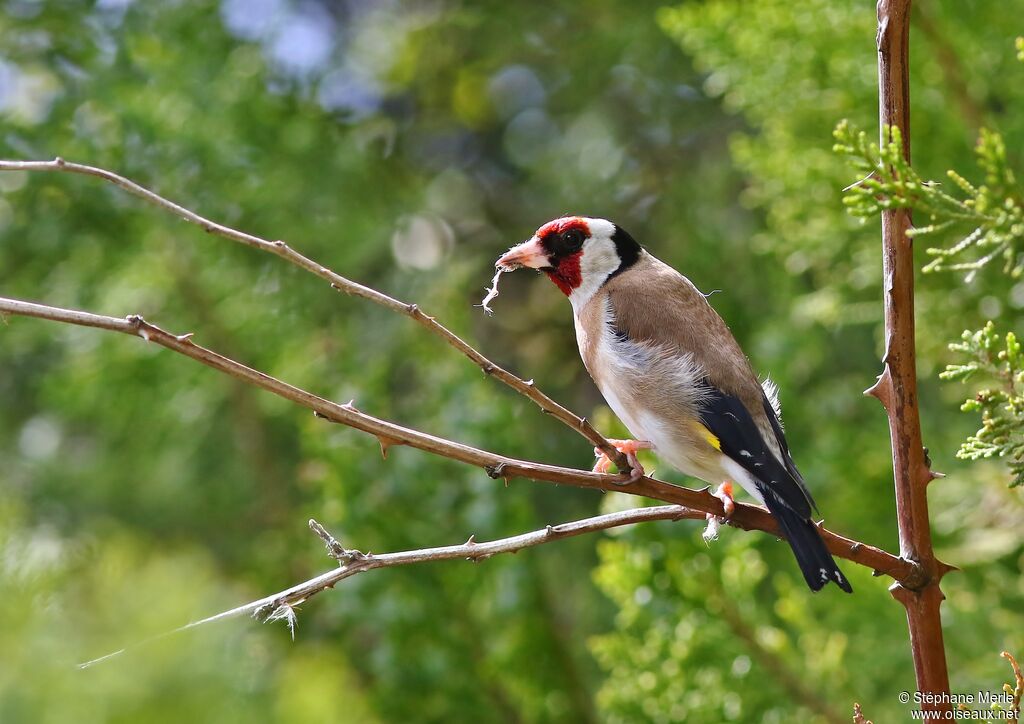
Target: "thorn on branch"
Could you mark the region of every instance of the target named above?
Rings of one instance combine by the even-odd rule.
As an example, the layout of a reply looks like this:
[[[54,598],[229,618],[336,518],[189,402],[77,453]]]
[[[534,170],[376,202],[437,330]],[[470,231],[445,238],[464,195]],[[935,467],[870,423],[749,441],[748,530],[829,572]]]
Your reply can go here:
[[[403,445],[404,443],[396,439],[387,437],[382,435],[376,435],[377,439],[379,443],[383,460],[386,460],[388,455],[388,451],[390,447]]]
[[[180,335],[176,335],[175,338],[178,342],[183,343],[192,343],[191,340],[194,335],[193,331]]]
[[[146,327],[146,323],[144,319],[141,315],[134,314],[132,315],[128,315],[125,319],[133,328],[136,334],[145,341],[150,341],[150,335]]]

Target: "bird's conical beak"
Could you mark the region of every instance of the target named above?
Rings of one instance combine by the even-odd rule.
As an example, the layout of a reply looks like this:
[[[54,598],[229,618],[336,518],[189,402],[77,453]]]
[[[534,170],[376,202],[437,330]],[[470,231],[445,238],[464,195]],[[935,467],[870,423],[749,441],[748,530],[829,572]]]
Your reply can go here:
[[[513,269],[519,267],[526,267],[538,269],[550,266],[550,261],[538,238],[535,236],[527,241],[513,247],[496,261],[496,267],[500,268]]]

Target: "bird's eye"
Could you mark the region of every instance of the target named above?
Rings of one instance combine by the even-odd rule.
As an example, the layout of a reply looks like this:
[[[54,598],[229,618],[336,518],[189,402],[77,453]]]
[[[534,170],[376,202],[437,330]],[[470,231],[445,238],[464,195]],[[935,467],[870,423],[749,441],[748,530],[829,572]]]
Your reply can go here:
[[[585,238],[582,232],[577,229],[569,229],[563,233],[563,242],[569,251],[577,251],[582,247]]]

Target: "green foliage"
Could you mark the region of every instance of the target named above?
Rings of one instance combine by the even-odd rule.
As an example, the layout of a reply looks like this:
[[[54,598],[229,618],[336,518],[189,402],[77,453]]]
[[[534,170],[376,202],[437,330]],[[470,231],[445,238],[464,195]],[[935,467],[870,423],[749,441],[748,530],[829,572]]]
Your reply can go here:
[[[1012,331],[1003,336],[996,332],[993,323],[989,322],[982,329],[975,331],[964,331],[961,342],[949,345],[952,350],[960,353],[969,360],[960,364],[952,364],[939,376],[944,379],[965,382],[979,374],[997,385],[980,390],[960,408],[968,412],[982,412],[982,427],[963,444],[957,454],[960,458],[972,460],[995,457],[1005,458],[1014,476],[1012,486],[1024,485],[1024,359],[1021,352],[1021,345]]]
[[[706,0],[663,9],[658,3],[356,2],[245,0],[169,3],[0,0],[0,154],[20,158],[66,158],[110,166],[213,218],[289,243],[340,272],[420,305],[466,338],[610,432],[622,435],[578,362],[566,300],[544,280],[523,273],[506,279],[492,319],[475,309],[496,254],[549,218],[574,211],[612,217],[708,292],[757,367],[780,383],[790,445],[831,528],[894,548],[888,435],[883,415],[858,393],[877,372],[880,337],[878,235],[845,215],[840,200],[849,172],[828,146],[836,117],[867,125],[875,114],[874,12],[862,2]],[[0,326],[0,588],[4,589],[0,721],[299,721],[777,721],[837,719],[855,698],[871,703],[878,720],[905,721],[896,692],[913,688],[903,617],[878,578],[848,566],[856,597],[810,596],[783,542],[729,529],[708,549],[693,522],[638,527],[603,543],[585,536],[504,559],[379,571],[354,579],[301,607],[294,643],[285,628],[240,621],[171,638],[81,675],[70,665],[287,585],[333,565],[303,522],[314,515],[348,545],[382,551],[496,537],[592,513],[620,498],[515,481],[505,488],[478,472],[399,447],[382,463],[375,442],[130,339],[15,318]],[[0,174],[0,284],[5,294],[120,315],[134,312],[294,383],[396,421],[511,455],[580,466],[591,463],[590,446],[401,318],[339,294],[276,260],[208,236],[90,179]],[[942,387],[922,381],[926,433],[938,468],[954,474],[933,491],[936,539],[965,572],[945,579],[954,688],[968,692],[1003,675],[991,651],[1020,648],[1021,570],[1020,503],[997,484],[995,466],[968,466],[951,455],[967,431]],[[945,42],[960,59],[969,97],[1009,139],[1024,137],[1024,94],[1005,21],[1024,3],[928,2],[937,35],[915,35],[913,78],[919,158],[966,168],[963,139],[971,130],[936,52]],[[964,286],[951,275],[930,275],[918,299],[923,371],[945,364],[945,329],[969,327],[980,314],[1009,329],[1021,309],[1004,277]],[[995,522],[977,491],[999,496]]]
[[[849,162],[861,179],[847,187],[843,201],[850,213],[863,219],[874,218],[887,209],[907,208],[928,219],[928,224],[916,226],[907,232],[910,237],[941,237],[959,233],[959,238],[947,246],[926,249],[934,259],[924,266],[924,271],[967,271],[966,282],[972,281],[978,271],[1000,256],[1004,261],[1003,272],[1014,280],[1024,275],[1024,193],[1008,160],[1006,146],[1001,134],[982,128],[975,150],[976,161],[985,181],[975,185],[953,169],[945,173],[954,185],[953,194],[944,190],[941,184],[925,180],[904,158],[902,135],[897,127],[882,129],[887,142],[880,145],[869,140],[867,134],[844,120],[834,129],[834,151]],[[1006,460],[1014,477],[1013,487],[1024,482],[1024,422],[1021,411],[1024,400],[1018,387],[1018,344],[1012,331],[1003,340],[996,332],[992,320],[983,329],[963,332],[962,342],[950,345],[950,349],[969,357],[968,363],[948,365],[941,379],[966,381],[979,371],[1000,382],[999,388],[982,390],[960,407],[966,412],[982,412],[982,427],[961,445],[957,457],[973,460],[998,456]]]
[[[835,152],[847,158],[853,167],[864,178],[848,187],[844,202],[853,215],[863,218],[873,218],[886,209],[909,208],[927,217],[930,224],[913,228],[907,235],[918,237],[947,234],[956,229],[965,227],[970,230],[950,247],[927,249],[927,254],[937,257],[924,267],[924,271],[968,270],[972,275],[999,255],[1005,260],[1004,271],[1017,279],[1024,271],[1024,195],[1013,171],[1008,165],[1005,143],[998,133],[982,129],[976,148],[978,166],[984,175],[984,183],[975,186],[954,170],[947,171],[947,176],[954,184],[958,195],[949,194],[937,183],[924,180],[905,159],[902,150],[902,138],[898,128],[885,128],[885,137],[890,139],[881,146],[868,140],[866,133],[843,121],[835,129]]]

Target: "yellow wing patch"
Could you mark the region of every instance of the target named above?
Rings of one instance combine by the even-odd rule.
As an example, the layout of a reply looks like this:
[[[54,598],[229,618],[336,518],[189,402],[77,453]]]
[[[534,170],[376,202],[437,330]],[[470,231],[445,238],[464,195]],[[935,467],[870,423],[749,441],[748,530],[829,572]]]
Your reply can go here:
[[[721,451],[721,444],[719,438],[716,436],[706,427],[700,421],[694,421],[692,425],[696,432],[714,448],[719,451]]]

